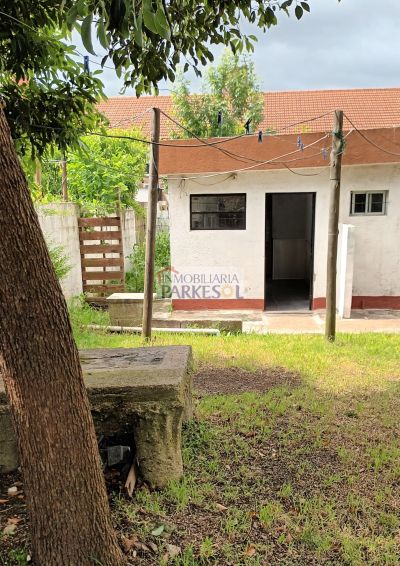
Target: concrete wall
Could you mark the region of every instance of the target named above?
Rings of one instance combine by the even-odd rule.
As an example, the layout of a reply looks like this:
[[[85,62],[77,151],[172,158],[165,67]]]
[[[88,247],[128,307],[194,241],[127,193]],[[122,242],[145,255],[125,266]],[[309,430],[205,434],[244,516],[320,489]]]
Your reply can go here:
[[[125,271],[129,271],[132,267],[129,257],[132,254],[133,248],[137,241],[136,232],[136,215],[134,210],[121,210],[121,227],[123,239],[124,267]]]
[[[245,298],[262,300],[264,296],[265,226],[265,193],[316,192],[314,263],[314,298],[325,298],[329,192],[329,169],[321,169],[305,169],[304,173],[318,173],[317,176],[296,176],[288,171],[250,171],[236,174],[227,179],[223,175],[209,178],[199,178],[198,182],[170,180],[169,193],[171,228],[171,264],[179,272],[194,270],[200,266],[215,267],[234,267],[243,274]],[[400,238],[400,164],[386,164],[385,165],[347,166],[343,168],[340,218],[340,223],[356,225],[353,296],[400,296],[400,255],[398,249]],[[247,230],[215,231],[190,231],[190,194],[231,193],[247,193]],[[350,194],[351,190],[389,190],[387,214],[382,216],[350,216]]]
[[[66,255],[72,268],[65,278],[60,282],[65,296],[68,299],[82,293],[82,283],[81,268],[78,225],[79,209],[78,205],[71,203],[50,203],[52,204],[38,205],[36,208],[43,233],[46,240],[49,245],[62,245]]]
[[[62,246],[72,268],[65,278],[60,282],[66,299],[69,299],[82,293],[82,285],[81,262],[79,239],[78,220],[80,215],[79,206],[73,203],[53,203],[49,204],[36,206],[40,224],[45,238],[49,245],[60,245]],[[123,235],[124,262],[125,270],[130,269],[130,263],[128,257],[132,252],[133,247],[137,240],[137,235],[136,216],[134,210],[124,210],[122,213],[121,227]],[[116,258],[119,254],[113,254]],[[102,257],[100,253],[98,257]]]

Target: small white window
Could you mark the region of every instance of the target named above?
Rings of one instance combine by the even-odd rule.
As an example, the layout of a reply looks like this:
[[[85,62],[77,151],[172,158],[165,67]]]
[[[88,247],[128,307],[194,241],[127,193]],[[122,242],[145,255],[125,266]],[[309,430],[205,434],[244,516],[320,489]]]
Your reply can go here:
[[[351,202],[350,215],[382,215],[386,214],[387,191],[370,191],[366,192],[359,191],[351,193]]]

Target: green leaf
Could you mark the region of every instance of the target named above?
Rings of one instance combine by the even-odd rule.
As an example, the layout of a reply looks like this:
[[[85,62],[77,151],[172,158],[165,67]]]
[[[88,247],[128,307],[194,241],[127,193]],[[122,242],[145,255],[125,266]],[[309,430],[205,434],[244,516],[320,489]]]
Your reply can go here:
[[[86,16],[82,23],[81,32],[82,41],[85,48],[92,55],[97,56],[93,48],[91,36],[91,29],[93,17],[91,13],[87,16]]]
[[[164,525],[160,525],[160,526],[153,530],[151,533],[153,536],[160,536],[164,531],[165,527]]]
[[[146,28],[152,32],[156,34],[158,34],[158,28],[155,19],[155,13],[152,11],[151,0],[143,0],[143,21]]]
[[[143,47],[143,36],[142,27],[143,23],[142,14],[140,11],[135,21],[134,39],[136,44],[141,48]]]
[[[101,45],[104,49],[108,49],[109,45],[109,43],[107,37],[103,20],[100,18],[97,25],[97,34]]]
[[[72,28],[76,22],[77,18],[87,13],[85,4],[85,0],[78,0],[77,2],[72,5],[67,14],[66,18],[66,22],[69,29],[73,29]]]
[[[303,8],[299,5],[297,5],[295,9],[295,14],[297,19],[300,20],[302,18],[303,14]]]
[[[158,34],[165,39],[168,40],[171,38],[171,34],[170,29],[163,7],[159,5],[156,12],[155,17],[155,26],[156,24]]]
[[[308,4],[309,3],[303,2],[301,2],[301,5],[305,11],[310,12],[310,8]]]

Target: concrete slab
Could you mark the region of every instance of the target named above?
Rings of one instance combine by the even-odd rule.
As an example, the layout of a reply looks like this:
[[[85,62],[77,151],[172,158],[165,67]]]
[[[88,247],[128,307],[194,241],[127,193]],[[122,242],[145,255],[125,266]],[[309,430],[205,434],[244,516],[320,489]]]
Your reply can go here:
[[[135,442],[140,469],[145,480],[154,487],[163,487],[172,479],[179,479],[183,471],[181,448],[181,432],[182,422],[192,418],[192,356],[190,347],[181,346],[122,349],[108,349],[82,350],[80,354],[85,384],[88,392],[96,431],[106,436],[118,433],[133,434]],[[14,435],[10,423],[9,412],[3,382],[0,380],[0,424],[2,428],[0,436],[0,472],[11,471],[18,466]]]
[[[305,333],[320,334],[324,333],[325,314],[324,310],[315,311],[305,310],[279,311],[271,311],[265,312],[257,310],[233,310],[229,311],[223,310],[180,311],[167,312],[164,305],[162,312],[154,313],[158,321],[165,321],[166,327],[170,320],[188,324],[202,322],[206,324],[218,320],[223,324],[239,320],[242,324],[242,332],[249,333],[266,334],[270,333],[287,334]],[[381,332],[400,333],[400,311],[386,310],[352,310],[350,319],[337,319],[337,332]]]

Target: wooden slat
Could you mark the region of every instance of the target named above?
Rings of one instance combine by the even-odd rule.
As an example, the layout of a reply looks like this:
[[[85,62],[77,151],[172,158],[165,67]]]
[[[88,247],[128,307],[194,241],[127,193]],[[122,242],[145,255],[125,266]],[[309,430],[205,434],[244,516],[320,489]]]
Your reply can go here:
[[[105,281],[108,280],[124,280],[124,271],[84,271],[82,273],[82,281],[97,280]]]
[[[87,257],[81,259],[81,263],[82,267],[123,267],[124,263],[123,258],[85,258]]]
[[[122,244],[96,244],[92,245],[80,245],[80,253],[83,254],[106,253],[122,253],[123,249]]]
[[[120,217],[100,217],[96,218],[82,218],[78,219],[78,224],[80,227],[97,226],[120,226]]]
[[[87,285],[83,285],[83,291],[86,292],[91,292],[96,293],[107,292],[111,293],[119,291],[124,291],[126,287],[122,284],[109,285],[105,285],[85,284]]]
[[[85,231],[81,231],[79,234],[80,241],[95,240],[122,240],[122,233],[119,229],[114,231],[90,231],[92,232]]]

